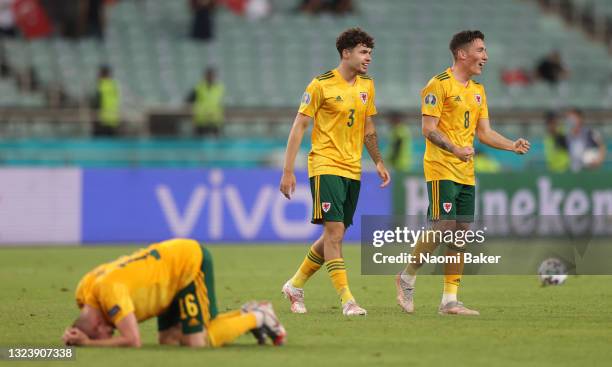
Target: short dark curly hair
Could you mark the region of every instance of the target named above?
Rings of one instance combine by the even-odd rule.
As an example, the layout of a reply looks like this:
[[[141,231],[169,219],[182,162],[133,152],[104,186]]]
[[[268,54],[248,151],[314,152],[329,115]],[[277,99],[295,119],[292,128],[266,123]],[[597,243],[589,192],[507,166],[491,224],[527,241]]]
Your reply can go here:
[[[465,30],[455,34],[450,41],[449,48],[452,53],[454,58],[456,58],[458,50],[461,48],[477,39],[480,39],[484,41],[485,37],[481,31],[477,30]]]
[[[337,37],[336,42],[336,46],[341,58],[343,50],[348,49],[350,50],[357,46],[361,44],[369,48],[374,48],[374,38],[360,28],[356,27],[354,28],[350,28],[344,31]]]

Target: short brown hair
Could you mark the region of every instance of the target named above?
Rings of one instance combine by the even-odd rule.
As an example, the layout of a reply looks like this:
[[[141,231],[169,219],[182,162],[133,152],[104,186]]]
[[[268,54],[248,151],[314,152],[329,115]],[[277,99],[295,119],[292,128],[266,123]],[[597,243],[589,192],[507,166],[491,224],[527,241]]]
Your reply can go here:
[[[343,50],[348,49],[350,50],[357,46],[361,44],[369,48],[374,48],[374,39],[367,33],[357,26],[356,28],[350,28],[346,30],[339,35],[336,40],[336,46],[341,58]]]
[[[461,48],[477,39],[480,39],[484,41],[485,37],[481,31],[477,30],[466,30],[455,34],[452,38],[449,45],[450,50],[452,53],[455,59],[457,55],[457,51]]]

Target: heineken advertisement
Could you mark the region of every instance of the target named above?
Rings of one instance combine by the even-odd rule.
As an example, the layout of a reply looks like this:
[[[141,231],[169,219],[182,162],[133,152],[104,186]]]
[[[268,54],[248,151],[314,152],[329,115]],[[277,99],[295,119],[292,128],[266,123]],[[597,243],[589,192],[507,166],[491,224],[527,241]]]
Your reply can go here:
[[[589,217],[602,230],[611,233],[612,221],[612,172],[589,172],[577,174],[547,174],[529,173],[485,174],[477,175],[476,194],[476,217],[493,219],[500,216],[509,221],[533,217],[560,218],[580,218]],[[426,214],[428,203],[426,187],[422,175],[397,175],[393,188],[393,214],[413,216]],[[549,223],[549,220],[541,222]]]
[[[481,175],[477,176],[476,195],[476,220],[466,228],[447,230],[442,222],[436,227],[426,221],[428,203],[426,187],[421,176],[414,175],[396,176],[393,194],[393,216],[362,216],[361,236],[362,274],[395,274],[408,264],[418,262],[426,265],[423,270],[427,274],[443,274],[443,264],[462,258],[465,265],[464,274],[534,274],[540,264],[546,259],[560,259],[572,274],[612,274],[612,266],[609,261],[612,254],[612,173],[592,173],[556,175],[531,173],[527,174]],[[433,253],[418,254],[412,253],[417,242],[426,243]],[[446,256],[443,247],[457,252],[451,256]]]

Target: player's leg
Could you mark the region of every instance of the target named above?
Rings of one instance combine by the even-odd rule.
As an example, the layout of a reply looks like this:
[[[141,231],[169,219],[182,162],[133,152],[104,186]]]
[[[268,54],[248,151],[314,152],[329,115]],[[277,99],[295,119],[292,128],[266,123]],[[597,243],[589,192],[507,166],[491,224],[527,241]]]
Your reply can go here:
[[[158,327],[158,342],[162,345],[179,345],[181,336],[180,320],[178,306],[178,299],[175,297],[170,306],[165,312],[157,317]]]
[[[218,314],[218,310],[216,296],[214,274],[213,259],[211,254],[209,250],[200,244],[202,250],[203,258],[201,268],[201,270],[204,275],[204,282],[206,287],[207,293],[208,303],[208,307],[210,315],[210,319],[216,318]]]
[[[190,284],[178,292],[173,303],[178,307],[171,307],[169,311],[175,313],[169,316],[158,317],[158,324],[166,319],[178,319],[180,326],[180,345],[197,347],[202,346],[220,347],[234,340],[241,335],[263,326],[264,316],[261,312],[232,312],[225,314],[220,314],[212,320],[209,308],[210,302],[205,281],[205,274],[201,271]],[[164,337],[171,333],[166,327]]]
[[[180,341],[182,333],[181,334],[180,324],[177,324],[167,329],[158,332],[158,341],[160,345],[176,345],[174,346],[180,345]]]
[[[421,258],[421,254],[428,254],[433,252],[439,244],[439,239],[434,235],[428,235],[419,239],[412,252],[415,261],[407,265],[405,269],[397,275],[395,280],[397,297],[397,301],[402,310],[408,313],[414,312],[414,292],[416,281],[416,276],[418,271],[422,265]],[[434,180],[427,182],[427,187],[429,204],[427,216],[430,226],[429,230],[438,231],[444,231],[448,229],[454,229],[455,223],[454,219],[455,209],[451,205],[447,213],[442,204],[449,201],[454,194],[449,189],[448,181],[442,181]]]
[[[329,221],[325,223],[324,235],[326,268],[329,274],[332,284],[338,295],[342,304],[344,314],[348,316],[361,315],[368,313],[357,304],[354,297],[351,292],[348,282],[348,277],[344,260],[342,254],[342,243],[345,231],[344,222],[335,222]]]
[[[469,309],[459,302],[457,296],[464,268],[463,256],[459,256],[460,261],[457,263],[444,263],[444,286],[440,309],[440,314],[473,315],[479,315],[478,311]],[[465,231],[469,230],[474,219],[475,205],[475,186],[459,184],[454,183],[457,193],[455,201],[457,222],[456,227],[456,231]],[[461,248],[455,247],[454,244],[447,244],[446,255],[455,256],[464,251]]]
[[[318,271],[324,262],[323,251],[323,236],[321,235],[313,244],[309,249],[302,263],[294,275],[290,280],[290,286],[297,288],[303,288],[308,279]]]
[[[345,232],[353,223],[353,218],[357,207],[360,191],[361,182],[358,180],[344,178],[343,180],[347,186],[346,195],[346,199],[343,207]],[[354,301],[343,304],[343,314],[348,316],[357,315],[366,315],[367,311],[361,307]]]
[[[261,330],[267,315],[260,313],[255,313],[249,310],[237,310],[218,314],[215,288],[213,258],[209,250],[200,244],[203,256],[201,268],[201,273],[202,277],[198,276],[195,280],[196,292],[197,298],[202,306],[202,310],[205,321],[207,316],[210,321],[206,322],[207,328],[207,332],[206,336],[209,344],[214,347],[220,346],[251,330],[259,342],[263,338],[264,330]],[[194,337],[189,334],[183,335],[183,343],[191,344]],[[276,333],[274,337],[275,342],[277,337]]]
[[[177,294],[174,298],[169,308],[162,314],[157,317],[158,325],[158,340],[160,344],[167,345],[184,345],[198,347],[207,346],[207,340],[204,331],[204,323],[200,306],[196,296],[194,283],[193,282]]]
[[[291,303],[291,311],[295,313],[306,313],[307,311],[304,301],[304,293],[303,288],[308,279],[320,269],[324,262],[324,253],[323,234],[313,244],[309,249],[304,259],[299,267],[293,277],[284,284],[281,290],[283,294]],[[320,176],[315,176],[310,178],[311,193],[313,200],[313,206],[312,223],[317,224],[322,224],[322,213],[320,195]]]
[[[324,263],[324,259],[322,255],[323,251],[321,250],[317,251],[317,247],[322,249],[323,245],[323,236],[319,237],[309,249],[309,250],[301,264],[292,278],[287,281],[283,286],[281,290],[283,294],[291,303],[291,311],[295,313],[306,313],[307,311],[304,301],[304,292],[303,288],[308,279],[318,271]]]
[[[226,314],[219,314],[218,317],[210,321],[207,326],[208,344],[213,347],[219,347],[231,342],[240,336],[248,332],[256,329],[262,327],[263,323],[263,317],[254,312],[243,313],[239,311],[231,311]]]
[[[334,287],[340,298],[343,308],[343,314],[347,316],[366,315],[366,311],[357,304],[348,284],[348,276],[342,252],[342,245],[347,226],[351,225],[358,199],[361,182],[333,175],[323,175],[321,181],[321,207],[323,212],[324,226],[324,250],[325,264]]]

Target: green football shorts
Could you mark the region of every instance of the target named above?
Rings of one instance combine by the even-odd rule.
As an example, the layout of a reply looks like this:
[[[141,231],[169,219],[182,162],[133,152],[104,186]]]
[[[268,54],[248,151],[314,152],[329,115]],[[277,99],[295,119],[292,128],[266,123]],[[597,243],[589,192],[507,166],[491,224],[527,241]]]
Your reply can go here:
[[[475,209],[475,186],[457,183],[450,180],[435,180],[427,182],[427,188],[429,201],[428,216],[429,220],[456,220],[460,222],[473,222]]]
[[[311,177],[310,182],[311,192],[313,200],[313,210],[312,223],[317,224],[321,224],[326,221],[339,222],[343,222],[347,229],[353,222],[353,218],[357,205],[360,189],[360,181],[335,175],[321,175]]]
[[[218,313],[214,282],[214,274],[212,257],[208,249],[200,245],[203,254],[203,258],[200,270],[195,279],[176,294],[167,310],[157,317],[158,325],[158,331],[163,331],[168,329],[180,323],[183,334],[191,334],[203,331],[210,321],[216,317]]]

